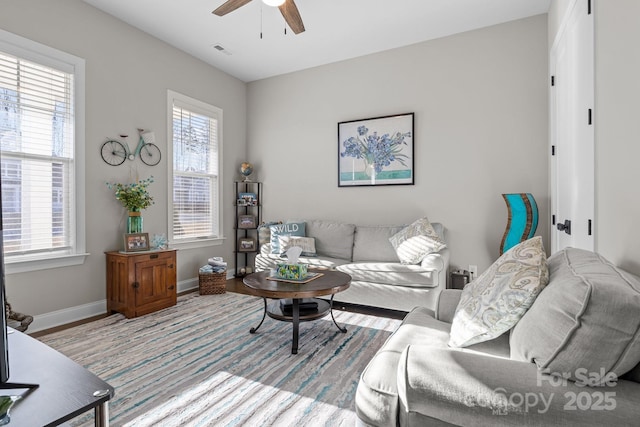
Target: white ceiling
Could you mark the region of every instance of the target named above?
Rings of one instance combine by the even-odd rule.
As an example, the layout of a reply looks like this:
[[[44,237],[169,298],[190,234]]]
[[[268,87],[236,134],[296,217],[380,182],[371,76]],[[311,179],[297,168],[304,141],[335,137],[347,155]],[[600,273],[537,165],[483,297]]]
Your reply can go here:
[[[526,17],[546,13],[551,0],[295,0],[307,31],[296,36],[291,30],[284,34],[285,22],[277,8],[267,6],[260,0],[255,0],[221,18],[210,13],[226,0],[83,0],[88,3],[246,82],[252,81],[352,58]],[[215,44],[224,47],[225,53],[215,49]]]

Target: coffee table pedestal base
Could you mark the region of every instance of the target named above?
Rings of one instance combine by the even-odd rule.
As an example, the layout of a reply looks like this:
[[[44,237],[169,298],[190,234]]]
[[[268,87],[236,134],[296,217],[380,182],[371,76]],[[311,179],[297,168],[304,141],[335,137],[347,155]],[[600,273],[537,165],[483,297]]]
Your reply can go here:
[[[332,309],[333,303],[333,294],[329,302],[321,299],[314,298],[313,301],[317,302],[318,306],[316,310],[300,312],[300,303],[301,299],[296,298],[292,299],[292,310],[291,314],[286,314],[282,311],[279,299],[268,305],[267,298],[263,297],[264,307],[263,317],[257,327],[249,329],[251,334],[255,333],[261,326],[267,315],[272,318],[281,321],[292,322],[293,335],[292,340],[292,354],[297,354],[298,350],[299,332],[299,326],[300,322],[316,320],[326,316],[329,312],[336,327],[343,333],[347,333],[347,329],[338,325],[334,318]]]

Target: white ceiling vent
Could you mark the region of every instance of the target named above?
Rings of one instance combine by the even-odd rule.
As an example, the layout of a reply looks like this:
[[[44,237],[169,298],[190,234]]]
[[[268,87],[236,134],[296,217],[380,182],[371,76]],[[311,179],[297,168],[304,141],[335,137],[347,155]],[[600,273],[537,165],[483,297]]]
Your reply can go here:
[[[225,54],[228,55],[232,55],[232,53],[228,50],[224,48],[221,44],[217,43],[213,45],[213,48],[220,52]]]

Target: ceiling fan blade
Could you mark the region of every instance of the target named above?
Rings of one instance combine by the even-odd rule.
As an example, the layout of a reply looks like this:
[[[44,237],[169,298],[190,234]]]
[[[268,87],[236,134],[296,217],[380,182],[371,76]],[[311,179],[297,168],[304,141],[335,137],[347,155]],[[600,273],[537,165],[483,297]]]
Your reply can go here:
[[[303,23],[298,9],[294,1],[295,0],[286,0],[279,8],[285,20],[291,29],[295,34],[298,34],[305,31],[305,28]]]
[[[243,6],[252,0],[228,0],[212,12],[212,13],[218,16],[223,16]]]

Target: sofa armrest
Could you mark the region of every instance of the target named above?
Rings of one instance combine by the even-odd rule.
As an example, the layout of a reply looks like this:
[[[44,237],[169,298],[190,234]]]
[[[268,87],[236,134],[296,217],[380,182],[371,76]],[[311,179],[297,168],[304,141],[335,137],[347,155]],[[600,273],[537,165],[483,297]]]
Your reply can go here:
[[[447,278],[449,267],[450,251],[447,247],[437,252],[426,255],[421,262],[421,266],[427,268],[432,269],[435,265],[438,271],[436,287],[434,288],[439,289],[445,289],[447,285]]]
[[[462,290],[456,289],[443,289],[438,295],[436,301],[435,314],[437,319],[448,323],[452,323],[454,315],[462,293]]]
[[[398,367],[398,386],[401,426],[418,425],[422,420],[431,418],[456,425],[488,425],[497,426],[520,425],[560,425],[565,426],[606,425],[634,425],[640,416],[640,384],[620,379],[615,385],[600,387],[589,387],[556,377],[540,373],[535,364],[492,356],[471,351],[415,345],[409,345],[402,353]]]

